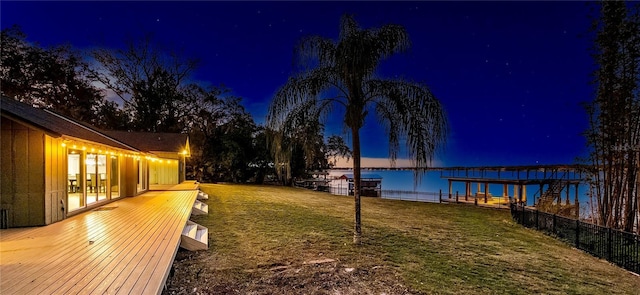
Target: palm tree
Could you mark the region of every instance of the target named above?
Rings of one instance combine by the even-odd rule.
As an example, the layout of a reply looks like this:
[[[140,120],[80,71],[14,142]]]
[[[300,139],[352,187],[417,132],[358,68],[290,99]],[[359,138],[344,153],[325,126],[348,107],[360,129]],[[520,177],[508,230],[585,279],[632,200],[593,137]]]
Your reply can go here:
[[[290,129],[293,117],[299,117],[301,113],[310,113],[315,118],[326,119],[329,112],[335,107],[343,107],[345,112],[344,124],[351,132],[353,159],[355,215],[354,244],[361,244],[360,186],[361,182],[361,164],[360,131],[369,112],[373,111],[386,129],[389,139],[389,155],[393,164],[397,158],[401,141],[406,141],[408,152],[416,168],[415,173],[417,183],[432,159],[435,151],[446,139],[447,124],[445,113],[440,103],[432,94],[426,85],[402,80],[386,80],[376,77],[376,68],[381,61],[394,54],[406,51],[410,46],[410,40],[406,31],[402,26],[389,24],[379,28],[361,29],[351,15],[344,15],[341,20],[340,33],[337,41],[317,36],[304,38],[296,48],[297,64],[303,69],[288,79],[287,83],[277,91],[270,105],[267,117],[267,124],[274,130]]]

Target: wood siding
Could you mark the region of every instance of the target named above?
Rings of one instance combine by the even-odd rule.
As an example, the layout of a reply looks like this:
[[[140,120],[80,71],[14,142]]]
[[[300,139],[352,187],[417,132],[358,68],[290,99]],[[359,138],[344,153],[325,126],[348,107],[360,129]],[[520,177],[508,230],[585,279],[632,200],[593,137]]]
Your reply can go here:
[[[49,136],[45,136],[45,190],[44,194],[45,208],[45,222],[48,224],[62,220],[66,217],[67,204],[67,177],[67,159],[66,148],[62,146],[62,140],[53,138]]]
[[[155,162],[149,162],[150,175],[149,177],[151,185],[172,184],[176,184],[184,182],[186,180],[186,176],[185,154],[178,153],[181,151],[171,152],[163,152],[153,151],[152,154],[165,161],[168,159],[172,161],[177,161],[177,163],[170,164],[170,170],[163,169],[162,164]],[[169,173],[165,175],[157,173]],[[187,150],[189,145],[187,139]],[[152,174],[156,172],[156,175]]]
[[[173,160],[172,159],[170,163],[166,163],[166,159],[161,163],[158,161],[149,161],[149,184],[153,185],[160,184],[160,185],[167,184],[179,184],[179,166],[177,160]]]
[[[46,225],[45,214],[45,201],[43,197],[45,192],[45,151],[45,133],[29,128],[24,125],[2,117],[0,136],[2,143],[2,152],[1,156],[2,174],[0,185],[0,203],[1,209],[6,209],[8,213],[8,226],[13,227]]]

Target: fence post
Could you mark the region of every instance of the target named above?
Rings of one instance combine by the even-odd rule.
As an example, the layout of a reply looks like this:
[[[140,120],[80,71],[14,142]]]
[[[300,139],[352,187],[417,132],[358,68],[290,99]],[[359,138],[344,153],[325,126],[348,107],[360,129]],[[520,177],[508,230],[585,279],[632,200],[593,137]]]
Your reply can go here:
[[[442,203],[442,189],[440,189],[439,192],[439,203]]]
[[[455,195],[456,203],[458,203],[459,199],[459,195],[457,190],[456,193],[456,197]]]
[[[580,231],[580,223],[579,219],[576,219],[576,223],[575,240],[575,247],[579,249],[580,249],[579,237]]]
[[[636,253],[636,261],[640,261],[640,236],[636,236],[635,238],[636,242],[635,247],[632,248],[636,248],[635,249],[634,253]],[[636,263],[636,268],[634,272],[636,273],[640,273],[640,263]]]
[[[611,254],[612,246],[612,231],[611,227],[608,227],[607,236],[607,250],[606,259],[611,262],[612,252]]]

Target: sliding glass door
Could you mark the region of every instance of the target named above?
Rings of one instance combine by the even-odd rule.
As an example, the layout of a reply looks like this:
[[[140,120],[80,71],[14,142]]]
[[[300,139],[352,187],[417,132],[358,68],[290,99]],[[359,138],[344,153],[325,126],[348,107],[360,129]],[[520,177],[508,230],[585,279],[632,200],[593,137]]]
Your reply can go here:
[[[69,149],[67,154],[68,164],[67,170],[68,176],[68,202],[67,200],[69,211],[76,210],[85,206],[84,191],[84,182],[83,163],[84,163],[81,150]]]
[[[106,186],[107,178],[106,155],[101,154],[87,153],[86,160],[86,202],[88,205],[107,198],[107,191]]]
[[[118,156],[85,151],[76,149],[69,149],[67,155],[68,169],[68,206],[70,212],[98,202],[120,197],[120,165]]]

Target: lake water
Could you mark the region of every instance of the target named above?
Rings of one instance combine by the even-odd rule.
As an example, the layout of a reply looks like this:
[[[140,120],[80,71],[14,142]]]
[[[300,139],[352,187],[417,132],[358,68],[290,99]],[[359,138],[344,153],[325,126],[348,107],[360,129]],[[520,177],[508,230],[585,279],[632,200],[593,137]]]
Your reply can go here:
[[[422,180],[416,184],[413,171],[406,170],[382,171],[362,171],[363,176],[375,174],[382,177],[381,189],[386,193],[385,198],[414,200],[419,201],[438,202],[440,189],[444,198],[448,197],[448,180],[442,176],[454,176],[498,178],[497,172],[485,172],[481,174],[456,175],[452,175],[448,172],[430,171],[423,175]],[[534,200],[534,196],[539,196],[539,185],[528,185],[526,193],[528,205],[533,205]],[[581,207],[587,204],[588,198],[586,194],[588,189],[586,184],[581,184],[578,188],[578,194]],[[502,172],[499,176],[503,179],[523,179],[528,176],[523,173],[518,174],[509,172]],[[503,185],[499,184],[489,184],[489,192],[495,196],[502,196],[503,192]],[[462,182],[453,182],[452,187],[452,193],[454,196],[457,190],[462,197],[465,192],[465,184]],[[346,181],[331,181],[330,186],[335,190],[342,190],[346,193]],[[329,177],[335,177],[347,174],[352,174],[352,171],[338,170],[329,170]],[[531,172],[529,177],[543,178],[551,176],[540,173],[535,175],[536,172]],[[569,198],[573,204],[575,196],[575,188],[571,186]],[[513,197],[513,185],[508,185],[508,195]],[[472,187],[472,193],[478,191],[475,183]],[[484,185],[481,185],[481,191],[484,191]],[[565,195],[564,190],[562,194],[564,201]]]

